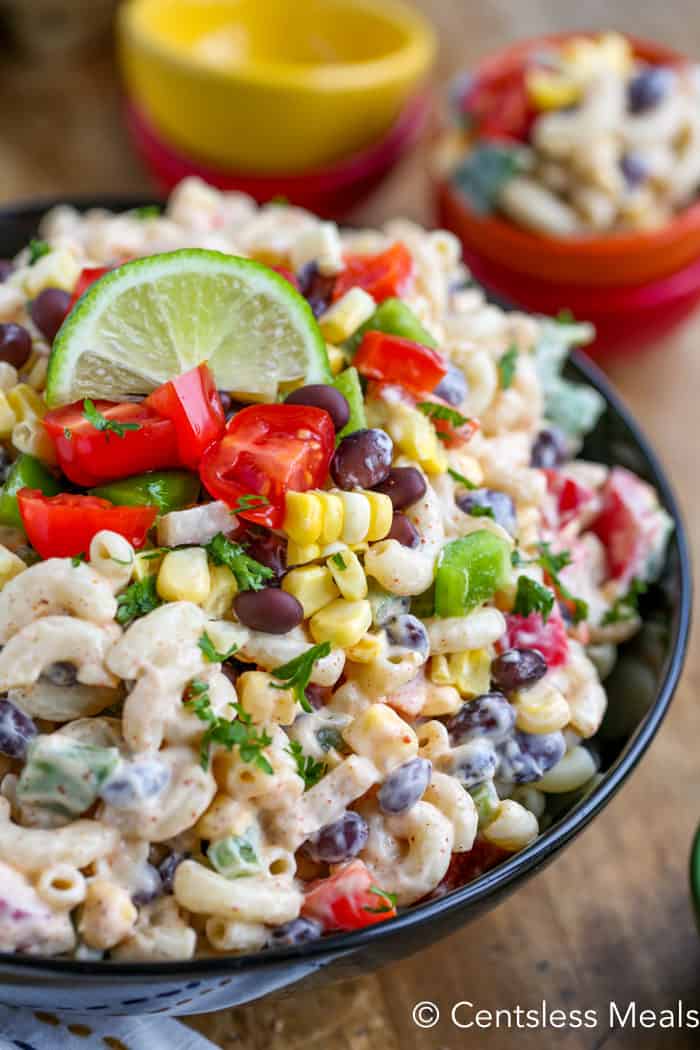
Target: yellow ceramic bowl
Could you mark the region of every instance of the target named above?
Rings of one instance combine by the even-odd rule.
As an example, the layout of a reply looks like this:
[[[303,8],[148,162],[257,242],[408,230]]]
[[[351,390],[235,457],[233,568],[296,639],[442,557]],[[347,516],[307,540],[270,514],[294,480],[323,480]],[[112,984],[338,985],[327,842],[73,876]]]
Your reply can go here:
[[[435,36],[424,18],[399,0],[130,0],[121,7],[119,22],[120,55],[128,92],[161,134],[175,146],[231,170],[261,173],[290,173],[324,167],[382,138],[428,71],[435,52]]]

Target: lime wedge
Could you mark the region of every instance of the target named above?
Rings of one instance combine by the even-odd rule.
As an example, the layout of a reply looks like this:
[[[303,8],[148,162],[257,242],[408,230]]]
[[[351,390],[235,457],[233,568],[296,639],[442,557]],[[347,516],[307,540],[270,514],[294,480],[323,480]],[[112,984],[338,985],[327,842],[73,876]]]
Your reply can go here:
[[[192,249],[140,258],[111,271],[89,289],[68,316],[54,342],[48,369],[46,400],[52,407],[88,397],[120,400],[147,393],[169,379],[207,360],[220,390],[248,393],[252,399],[274,400],[280,384],[299,382],[319,383],[332,381],[324,341],[309,305],[284,278],[258,262],[213,251]]]

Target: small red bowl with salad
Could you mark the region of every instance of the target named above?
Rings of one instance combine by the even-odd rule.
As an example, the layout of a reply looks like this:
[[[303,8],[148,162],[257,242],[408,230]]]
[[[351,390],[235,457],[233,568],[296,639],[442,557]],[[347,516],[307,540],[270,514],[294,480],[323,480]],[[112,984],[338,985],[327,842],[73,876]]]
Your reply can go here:
[[[614,328],[637,341],[648,329],[648,321],[674,323],[700,297],[700,272],[695,264],[700,253],[700,75],[687,58],[661,45],[613,33],[552,35],[523,41],[483,60],[473,74],[454,83],[451,102],[452,123],[440,136],[432,156],[439,220],[459,236],[474,274],[496,292],[531,309],[553,312],[565,307],[598,322],[604,348],[618,344]],[[612,315],[626,324],[610,325]]]

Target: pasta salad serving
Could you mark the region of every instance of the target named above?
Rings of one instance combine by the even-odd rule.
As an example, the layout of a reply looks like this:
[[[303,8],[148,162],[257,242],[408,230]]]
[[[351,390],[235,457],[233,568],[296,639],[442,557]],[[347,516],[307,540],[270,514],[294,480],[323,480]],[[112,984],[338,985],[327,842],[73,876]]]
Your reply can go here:
[[[453,107],[456,124],[443,136],[436,151],[436,165],[477,213],[497,212],[515,224],[557,238],[660,227],[695,200],[700,190],[700,69],[689,62],[663,65],[652,64],[636,56],[633,43],[618,33],[605,33],[595,36],[574,36],[532,48],[531,52],[458,85]]]
[[[598,780],[595,737],[607,708],[603,680],[615,663],[616,647],[640,629],[637,597],[661,569],[670,522],[653,489],[629,471],[575,458],[604,406],[598,393],[561,376],[567,349],[590,338],[589,326],[502,312],[469,281],[453,236],[397,220],[376,231],[345,231],[289,205],[265,205],[187,179],[162,211],[149,207],[121,214],[57,207],[44,218],[39,237],[3,268],[0,289],[0,855],[0,951],[99,960],[173,960],[291,945],[393,919],[398,910],[463,884],[532,842],[553,821],[558,795],[583,796]]]

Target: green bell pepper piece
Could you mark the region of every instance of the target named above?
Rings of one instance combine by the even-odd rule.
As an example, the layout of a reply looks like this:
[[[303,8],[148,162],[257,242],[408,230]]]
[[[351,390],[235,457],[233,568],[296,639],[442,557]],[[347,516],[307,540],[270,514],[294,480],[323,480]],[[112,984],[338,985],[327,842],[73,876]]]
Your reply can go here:
[[[357,368],[349,367],[335,377],[332,384],[347,400],[350,410],[350,416],[347,424],[337,435],[338,440],[355,431],[367,427],[367,422],[364,405],[364,398]]]
[[[101,787],[116,767],[120,758],[118,749],[113,747],[99,747],[80,743],[65,735],[55,734],[37,736],[29,745],[26,763],[17,783],[17,796],[22,802],[43,807],[72,816],[80,816],[96,801]]]
[[[480,530],[446,544],[442,551],[438,565],[435,582],[435,612],[438,617],[448,617],[464,615],[489,599],[510,580],[512,572],[509,543],[487,530]]]
[[[388,298],[380,304],[370,318],[353,333],[343,344],[345,350],[351,356],[356,353],[366,331],[378,331],[405,338],[432,348],[436,348],[437,344],[432,335],[426,330],[412,310],[402,300],[395,298]]]
[[[90,489],[90,494],[103,498],[117,505],[145,505],[156,506],[162,514],[196,503],[200,489],[200,480],[196,475],[183,471],[169,471],[167,472],[150,472],[115,481]]]
[[[258,874],[262,869],[262,864],[255,847],[257,843],[252,840],[258,836],[254,835],[253,828],[249,828],[243,835],[237,836],[233,835],[217,840],[210,845],[207,851],[207,857],[215,870],[229,879]]]
[[[60,482],[39,460],[29,454],[21,454],[12,464],[4,484],[0,490],[0,524],[22,529],[23,525],[18,506],[17,492],[24,487],[40,490],[44,495],[51,496],[58,494],[61,490]]]

